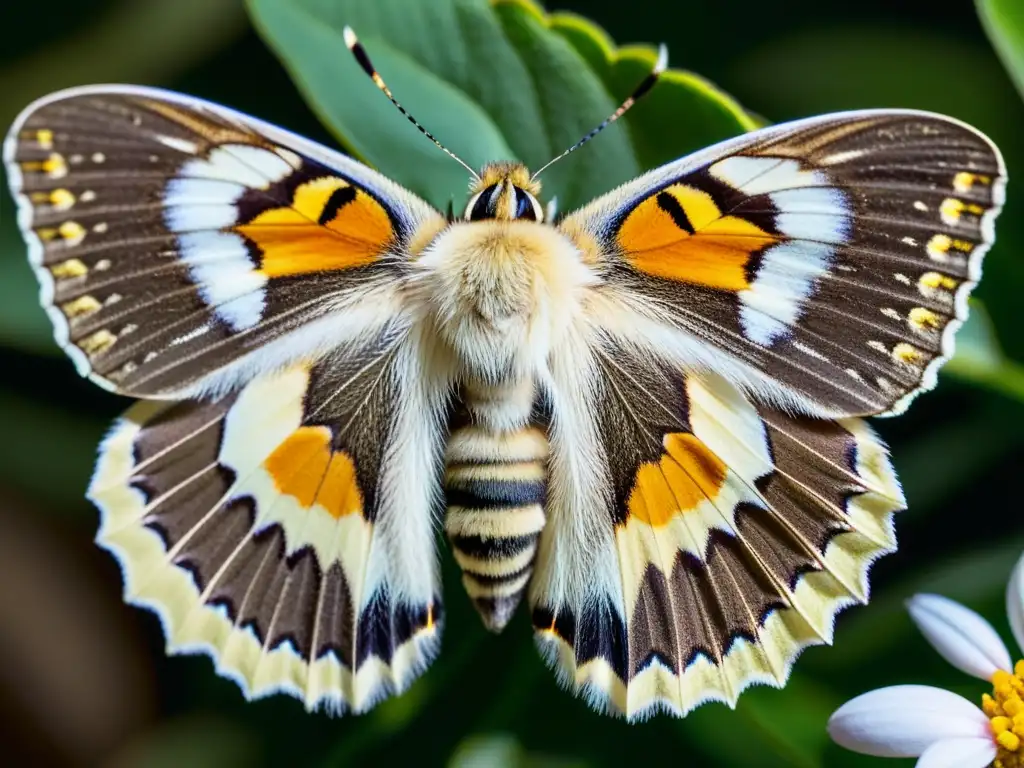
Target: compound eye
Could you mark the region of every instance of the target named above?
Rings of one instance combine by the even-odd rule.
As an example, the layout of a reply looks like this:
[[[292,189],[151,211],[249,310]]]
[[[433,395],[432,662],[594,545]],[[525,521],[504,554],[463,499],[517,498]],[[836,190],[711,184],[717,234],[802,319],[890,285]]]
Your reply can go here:
[[[530,195],[519,187],[515,187],[516,210],[513,218],[538,221],[537,211],[533,200]]]
[[[477,197],[471,209],[469,217],[469,221],[478,221],[495,218],[494,207],[492,199],[498,189],[498,185],[491,185],[482,191]]]

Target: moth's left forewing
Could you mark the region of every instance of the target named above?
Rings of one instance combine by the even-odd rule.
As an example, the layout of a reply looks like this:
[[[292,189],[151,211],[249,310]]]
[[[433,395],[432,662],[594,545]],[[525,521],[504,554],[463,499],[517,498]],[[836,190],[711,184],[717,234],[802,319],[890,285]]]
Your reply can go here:
[[[829,421],[801,418],[754,402],[733,384],[718,376],[689,374],[601,333],[571,337],[552,366],[548,389],[552,410],[548,518],[530,591],[537,642],[564,682],[582,693],[595,707],[638,719],[662,710],[679,716],[710,699],[731,703],[754,682],[782,686],[798,653],[809,645],[831,641],[834,615],[846,605],[868,599],[867,571],[875,558],[896,548],[891,517],[905,505],[883,444],[859,419]]]
[[[91,86],[54,93],[30,105],[15,121],[4,144],[4,159],[42,301],[52,321],[56,340],[82,373],[106,387],[131,396],[164,397],[239,386],[259,373],[373,334],[402,310],[396,287],[414,240],[444,219],[424,202],[360,163],[264,122],[212,103],[162,90],[127,86]]]
[[[967,297],[981,275],[981,259],[994,240],[994,222],[1003,201],[1005,169],[997,148],[979,132],[951,118],[913,111],[879,110],[835,114],[772,127],[734,139],[646,174],[566,218],[561,227],[605,281],[600,294],[610,320],[654,352],[723,374],[761,397],[823,417],[900,413],[917,393],[934,385],[939,367],[953,352],[953,335],[967,315]]]

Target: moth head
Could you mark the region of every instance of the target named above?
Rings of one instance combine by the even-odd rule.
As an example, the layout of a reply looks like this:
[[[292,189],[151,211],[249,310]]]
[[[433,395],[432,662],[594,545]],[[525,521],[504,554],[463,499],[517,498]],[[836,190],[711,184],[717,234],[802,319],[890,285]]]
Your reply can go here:
[[[525,166],[520,163],[499,162],[486,165],[471,183],[470,196],[464,215],[465,221],[500,220],[524,220],[542,222],[544,218],[543,210],[537,198],[540,191],[540,183],[532,178]]]

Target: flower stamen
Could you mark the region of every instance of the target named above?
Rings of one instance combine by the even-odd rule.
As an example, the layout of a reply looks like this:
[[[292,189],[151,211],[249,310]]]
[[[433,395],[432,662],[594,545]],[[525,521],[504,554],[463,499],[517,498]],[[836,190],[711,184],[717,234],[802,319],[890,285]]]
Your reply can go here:
[[[993,691],[992,695],[987,694],[983,696],[982,708],[986,716],[990,718],[990,726],[998,751],[997,757],[993,764],[993,768],[1024,768],[1024,659],[1016,663],[1013,673],[1001,670],[996,671],[992,677]]]

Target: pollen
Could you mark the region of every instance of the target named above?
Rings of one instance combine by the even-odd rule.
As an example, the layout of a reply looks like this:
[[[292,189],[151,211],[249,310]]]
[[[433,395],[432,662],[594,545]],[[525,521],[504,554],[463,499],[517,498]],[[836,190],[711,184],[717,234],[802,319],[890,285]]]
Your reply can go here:
[[[991,730],[998,752],[992,768],[1024,768],[1024,661],[1018,661],[1013,673],[1002,670],[996,671],[992,679],[993,693],[983,695],[982,709],[990,721]]]

